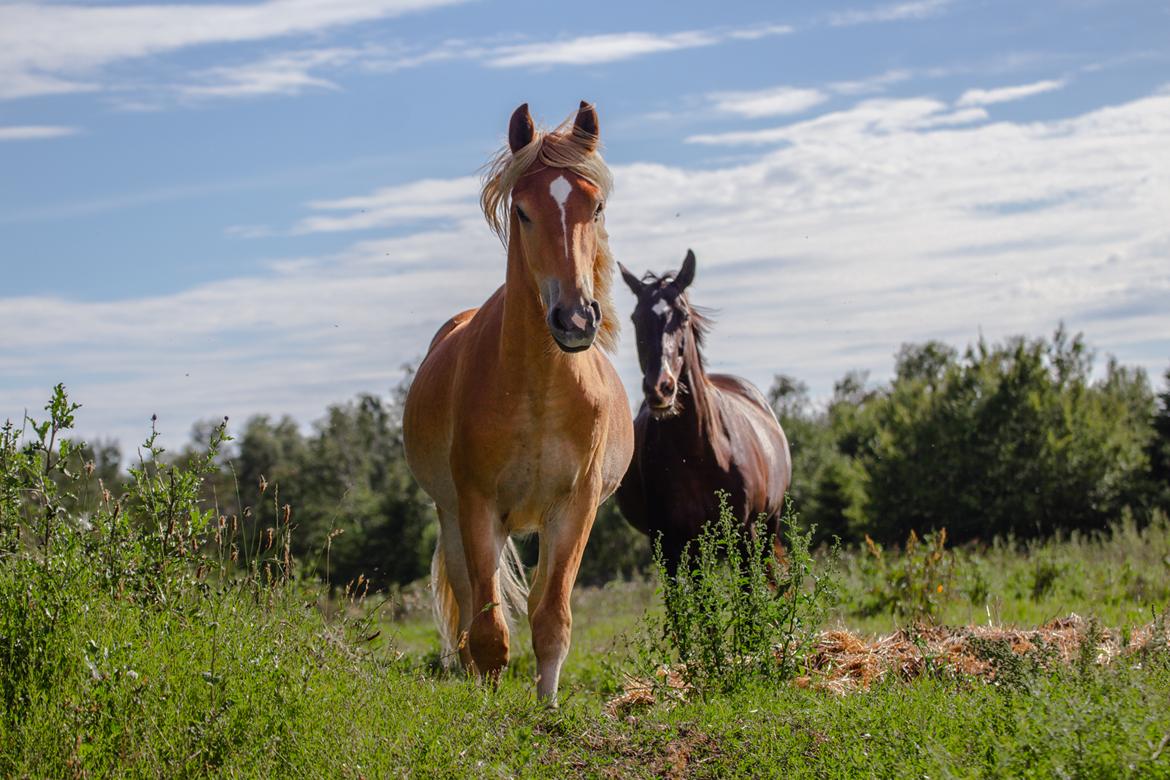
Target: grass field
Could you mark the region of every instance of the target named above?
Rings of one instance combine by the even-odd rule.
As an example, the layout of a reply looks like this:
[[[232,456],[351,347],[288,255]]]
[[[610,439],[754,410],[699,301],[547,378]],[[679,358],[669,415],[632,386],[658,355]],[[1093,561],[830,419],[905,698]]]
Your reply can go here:
[[[874,545],[811,556],[794,535],[775,590],[767,569],[718,568],[718,555],[697,564],[705,576],[662,593],[653,581],[620,582],[574,593],[574,643],[563,672],[559,710],[536,702],[527,628],[521,621],[513,638],[513,661],[495,690],[442,667],[424,584],[387,594],[365,592],[364,584],[333,594],[306,578],[289,551],[293,528],[287,512],[268,530],[251,532],[200,505],[200,479],[214,468],[214,451],[177,467],[155,460],[134,470],[126,494],[117,499],[100,490],[81,512],[68,503],[65,444],[54,450],[56,427],[72,413],[61,391],[52,404],[53,424],[36,428],[39,445],[19,448],[12,428],[0,429],[0,776],[21,778],[176,777],[306,778],[455,777],[1170,777],[1170,643],[1165,619],[1170,598],[1170,523],[1159,514],[1143,526],[1123,516],[1109,534],[954,550],[939,533],[887,550]],[[1038,626],[1074,613],[1083,617],[1060,622],[1064,635],[988,633],[993,626]],[[872,661],[855,675],[837,644]],[[738,547],[728,514],[723,520],[725,554]],[[791,582],[796,571],[815,572],[817,587]],[[964,641],[963,663],[955,664],[954,639]],[[693,644],[686,664],[680,664],[684,635]],[[931,625],[982,626],[950,632]]]
[[[175,590],[167,603],[148,603],[95,589],[73,594],[68,620],[53,628],[49,665],[0,721],[0,774],[17,777],[166,777],[611,776],[1170,777],[1170,662],[1165,651],[1140,654],[1106,666],[1090,663],[1026,671],[999,685],[941,674],[882,681],[867,691],[844,695],[788,684],[752,684],[727,695],[676,697],[609,715],[605,707],[634,667],[629,644],[647,611],[660,609],[650,582],[621,583],[576,592],[574,646],[565,668],[560,710],[548,710],[534,700],[527,632],[519,627],[513,664],[495,692],[437,667],[437,643],[420,587],[380,605],[374,596],[325,609],[310,588],[201,581]],[[958,555],[947,577],[956,592],[935,605],[942,621],[988,620],[988,607],[974,606],[961,584],[966,578],[991,607],[991,620],[1033,623],[1074,611],[1120,629],[1150,622],[1151,610],[1166,604],[1170,580],[1170,529],[1163,523],[1142,531],[1125,525],[1110,539],[1056,541],[1019,554],[1006,547]],[[878,584],[859,550],[843,558],[844,599],[829,624],[882,633],[907,620],[887,614],[860,616],[854,610]],[[5,593],[22,592],[18,583],[7,582]],[[5,638],[14,637],[11,608]]]

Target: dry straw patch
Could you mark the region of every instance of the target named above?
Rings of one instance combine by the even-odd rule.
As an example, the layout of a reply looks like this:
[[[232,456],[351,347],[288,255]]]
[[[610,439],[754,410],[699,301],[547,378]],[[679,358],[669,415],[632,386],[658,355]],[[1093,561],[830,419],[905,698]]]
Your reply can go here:
[[[928,674],[995,684],[1000,673],[998,665],[989,659],[986,648],[993,645],[1010,651],[1015,657],[1032,659],[1045,668],[1058,665],[1068,666],[1087,654],[1099,666],[1148,650],[1170,650],[1170,640],[1164,627],[1151,622],[1125,637],[1117,630],[1099,628],[1075,613],[1032,630],[994,626],[923,626],[900,630],[885,636],[869,639],[843,629],[820,632],[807,658],[807,674],[794,678],[792,683],[799,688],[812,688],[842,695],[867,689],[888,678],[909,681]],[[622,694],[606,703],[605,712],[616,719],[637,706],[654,704],[658,699],[681,700],[690,692],[679,667],[658,669],[657,681],[629,678]],[[1084,648],[1085,642],[1093,642],[1092,648]]]

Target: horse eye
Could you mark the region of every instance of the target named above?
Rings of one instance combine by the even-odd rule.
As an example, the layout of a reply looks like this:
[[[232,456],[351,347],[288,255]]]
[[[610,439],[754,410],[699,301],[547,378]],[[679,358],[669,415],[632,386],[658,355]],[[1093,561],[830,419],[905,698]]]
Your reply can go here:
[[[596,208],[594,216],[594,220],[599,219],[604,209],[604,203],[599,203]]]
[[[531,222],[530,218],[526,214],[518,205],[515,210],[520,221],[527,224]]]

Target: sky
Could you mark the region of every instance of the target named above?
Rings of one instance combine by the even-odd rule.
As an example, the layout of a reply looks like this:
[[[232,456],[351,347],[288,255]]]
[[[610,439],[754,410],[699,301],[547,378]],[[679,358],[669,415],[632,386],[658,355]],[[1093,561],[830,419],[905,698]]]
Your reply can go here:
[[[480,304],[503,281],[505,254],[477,207],[480,168],[504,141],[510,112],[523,101],[546,126],[561,122],[584,99],[596,104],[616,188],[607,206],[607,225],[616,258],[636,272],[676,269],[689,247],[699,259],[691,300],[717,312],[707,354],[710,369],[742,375],[766,390],[777,372],[796,376],[821,400],[847,370],[867,370],[873,383],[888,379],[900,344],[938,338],[960,349],[980,337],[1046,336],[1062,322],[1101,352],[1146,369],[1158,384],[1170,357],[1170,3],[1117,1],[908,0],[904,2],[570,3],[443,0],[285,0],[166,3],[0,0],[0,420],[39,414],[54,383],[63,382],[78,403],[81,436],[116,439],[128,453],[147,435],[153,413],[168,447],[182,447],[195,421],[229,416],[236,432],[252,414],[292,415],[305,426],[359,392],[386,396],[450,314]],[[628,321],[615,360],[633,401],[641,385]],[[618,311],[632,312],[633,296],[615,284]]]

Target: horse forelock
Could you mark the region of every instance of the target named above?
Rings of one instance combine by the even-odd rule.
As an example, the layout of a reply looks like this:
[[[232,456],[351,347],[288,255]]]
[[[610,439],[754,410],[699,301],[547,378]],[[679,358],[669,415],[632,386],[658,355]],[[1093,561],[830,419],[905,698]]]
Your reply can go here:
[[[600,153],[596,149],[598,140],[575,125],[575,114],[552,131],[536,130],[532,142],[514,153],[506,143],[485,166],[480,201],[487,222],[506,247],[509,243],[511,194],[518,181],[537,164],[571,171],[597,187],[603,200],[607,200],[613,186],[612,174]],[[611,352],[615,351],[620,330],[620,322],[612,296],[612,280],[616,264],[609,247],[607,233],[602,220],[596,228],[596,254],[593,265],[593,287],[602,315],[597,341],[602,348]]]

